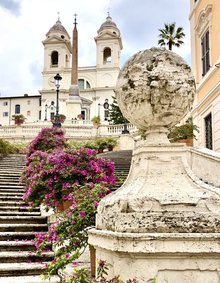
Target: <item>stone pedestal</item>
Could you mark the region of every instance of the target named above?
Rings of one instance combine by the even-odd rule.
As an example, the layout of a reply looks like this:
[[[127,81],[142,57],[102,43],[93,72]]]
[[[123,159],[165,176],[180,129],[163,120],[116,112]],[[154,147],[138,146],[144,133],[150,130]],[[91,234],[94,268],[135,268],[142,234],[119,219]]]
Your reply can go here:
[[[119,275],[124,282],[129,279],[137,278],[140,283],[150,282],[156,276],[156,283],[173,282],[183,283],[220,282],[219,272],[220,268],[220,219],[219,215],[220,205],[219,189],[207,185],[195,177],[188,167],[186,160],[186,146],[179,144],[152,145],[141,140],[134,149],[130,173],[126,182],[120,189],[103,199],[99,205],[95,229],[90,230],[89,237],[89,244],[95,246],[97,259],[106,260],[109,265],[109,278]]]
[[[97,260],[106,260],[109,265],[109,278],[120,275],[123,281],[135,278],[141,283],[151,282],[155,277],[157,283],[220,283],[220,192],[219,188],[208,186],[193,175],[187,164],[186,147],[180,144],[170,144],[166,135],[171,127],[177,124],[184,116],[191,107],[195,91],[195,83],[189,67],[181,57],[165,49],[153,48],[149,50],[140,51],[131,57],[120,72],[116,89],[116,98],[123,115],[146,134],[146,140],[137,142],[133,154],[130,172],[126,181],[120,189],[104,198],[99,204],[96,222],[96,229],[91,230],[89,234],[89,244],[95,246]]]
[[[92,229],[90,232],[90,242],[95,246],[97,259],[106,260],[109,264],[110,268],[109,275],[109,279],[119,274],[121,278],[125,283],[128,278],[137,278],[139,283],[151,282],[155,277],[157,283],[220,283],[219,273],[220,265],[220,245],[219,247],[220,234],[210,233],[124,233]]]

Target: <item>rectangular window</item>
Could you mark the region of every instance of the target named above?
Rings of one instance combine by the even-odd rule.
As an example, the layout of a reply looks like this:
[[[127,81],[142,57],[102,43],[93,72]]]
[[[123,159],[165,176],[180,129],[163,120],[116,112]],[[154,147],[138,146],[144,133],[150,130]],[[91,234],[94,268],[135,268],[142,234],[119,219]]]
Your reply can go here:
[[[7,106],[8,104],[8,102],[3,102],[3,106]]]
[[[8,117],[8,112],[3,112],[3,117]]]
[[[211,149],[213,149],[212,142],[212,115],[211,113],[207,115],[204,120],[205,122],[205,144],[206,148],[213,150]]]
[[[15,114],[20,114],[21,110],[21,109],[20,105],[16,104],[18,105],[15,105]]]
[[[202,54],[202,76],[203,76],[207,73],[210,68],[210,56],[209,39],[209,31],[207,31],[204,35],[201,40]]]
[[[41,120],[41,109],[39,112],[39,120]]]

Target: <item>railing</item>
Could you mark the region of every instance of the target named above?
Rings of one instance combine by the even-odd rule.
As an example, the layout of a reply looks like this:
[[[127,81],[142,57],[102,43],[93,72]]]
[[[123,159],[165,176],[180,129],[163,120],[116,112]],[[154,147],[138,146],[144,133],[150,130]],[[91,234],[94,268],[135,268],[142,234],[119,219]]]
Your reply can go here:
[[[86,122],[81,121],[77,121],[77,123],[67,123],[66,120],[62,127],[65,131],[68,138],[89,138],[109,136],[114,136],[116,137],[121,135],[125,125],[109,125],[105,124],[101,125],[97,128],[94,128],[91,122],[86,121]],[[2,138],[14,142],[25,141],[29,141],[36,137],[42,128],[49,128],[52,126],[51,122],[45,121],[41,123],[26,124],[19,126],[11,125],[13,126],[0,126],[0,138]],[[132,124],[127,124],[127,129],[132,133],[138,130]]]

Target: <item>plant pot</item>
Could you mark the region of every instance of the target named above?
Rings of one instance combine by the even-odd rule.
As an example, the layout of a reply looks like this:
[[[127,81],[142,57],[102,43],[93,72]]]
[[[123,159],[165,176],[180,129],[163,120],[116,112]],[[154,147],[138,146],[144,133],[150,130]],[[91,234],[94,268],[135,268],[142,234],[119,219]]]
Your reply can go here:
[[[184,143],[188,146],[191,146],[192,148],[193,144],[193,139],[187,138],[189,139],[181,139],[177,141],[180,143]]]
[[[60,203],[59,204],[57,207],[57,212],[62,212],[69,208],[72,204],[72,201],[68,200]]]

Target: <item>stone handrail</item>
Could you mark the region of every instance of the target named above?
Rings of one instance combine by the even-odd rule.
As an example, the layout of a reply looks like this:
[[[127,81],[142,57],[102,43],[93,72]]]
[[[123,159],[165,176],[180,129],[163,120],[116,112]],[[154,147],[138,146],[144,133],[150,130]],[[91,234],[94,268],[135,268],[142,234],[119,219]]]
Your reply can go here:
[[[196,149],[198,148],[190,148],[188,152],[188,162],[194,174],[203,181],[216,187],[220,187],[220,180],[219,176],[220,168],[220,153],[204,148]]]

